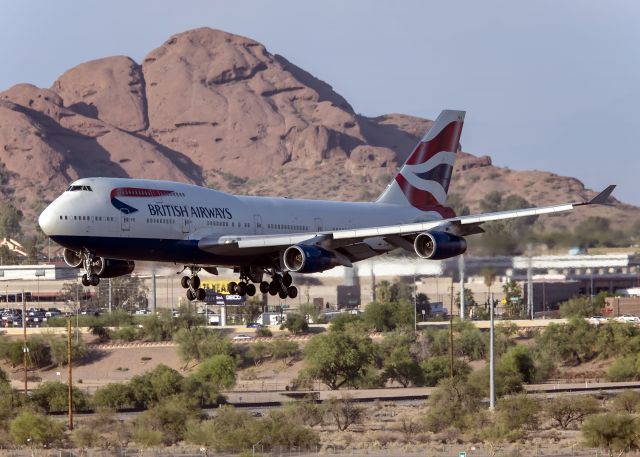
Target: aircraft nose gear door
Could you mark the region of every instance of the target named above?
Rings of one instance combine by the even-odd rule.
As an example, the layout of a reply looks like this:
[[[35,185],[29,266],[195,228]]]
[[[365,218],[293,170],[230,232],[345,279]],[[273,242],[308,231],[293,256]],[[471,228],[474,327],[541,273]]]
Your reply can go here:
[[[263,234],[263,229],[261,217],[260,215],[254,215],[254,232],[256,235],[261,234]]]
[[[130,230],[130,216],[122,212],[121,217],[121,230],[124,232],[129,232]]]

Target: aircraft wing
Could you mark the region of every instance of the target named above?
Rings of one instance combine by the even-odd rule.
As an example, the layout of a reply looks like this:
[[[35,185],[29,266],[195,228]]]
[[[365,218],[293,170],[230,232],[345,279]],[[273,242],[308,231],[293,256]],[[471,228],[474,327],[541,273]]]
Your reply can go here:
[[[199,246],[202,250],[213,252],[246,250],[257,252],[283,248],[298,244],[306,244],[319,245],[329,249],[346,248],[364,243],[368,240],[382,239],[391,244],[401,247],[408,247],[406,238],[436,228],[456,235],[463,236],[484,232],[479,226],[485,222],[547,214],[569,211],[578,206],[597,204],[604,204],[616,186],[610,185],[596,196],[588,201],[545,206],[478,214],[424,222],[366,228],[309,233],[266,235],[230,235],[208,239],[204,238],[199,242]],[[375,247],[369,244],[370,249],[375,250]]]

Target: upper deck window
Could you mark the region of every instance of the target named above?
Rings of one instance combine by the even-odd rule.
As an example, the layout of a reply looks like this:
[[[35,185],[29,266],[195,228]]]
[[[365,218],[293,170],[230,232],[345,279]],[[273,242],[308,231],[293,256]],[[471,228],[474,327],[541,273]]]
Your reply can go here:
[[[66,190],[69,191],[92,191],[92,189],[90,186],[72,185]]]

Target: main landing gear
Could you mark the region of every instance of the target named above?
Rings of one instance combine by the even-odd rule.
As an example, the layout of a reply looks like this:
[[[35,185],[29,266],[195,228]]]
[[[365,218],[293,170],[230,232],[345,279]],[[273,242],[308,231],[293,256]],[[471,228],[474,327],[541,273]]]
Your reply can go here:
[[[272,282],[262,281],[259,286],[261,293],[268,293],[273,296],[278,295],[281,299],[294,298],[297,296],[298,292],[297,288],[292,285],[292,276],[287,271],[283,274],[273,272],[272,277]]]
[[[191,272],[190,276],[183,276],[181,279],[181,286],[187,290],[186,295],[188,300],[191,301],[195,300],[202,301],[206,298],[206,293],[204,289],[200,287],[200,279],[197,274],[201,268],[195,267],[189,267]]]

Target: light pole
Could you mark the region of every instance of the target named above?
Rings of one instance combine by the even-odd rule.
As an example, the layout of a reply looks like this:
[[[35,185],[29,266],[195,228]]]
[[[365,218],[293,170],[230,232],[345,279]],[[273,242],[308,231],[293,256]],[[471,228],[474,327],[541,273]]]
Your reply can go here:
[[[495,387],[494,352],[494,310],[493,295],[490,298],[490,361],[489,369],[490,381],[490,401],[489,410],[493,412],[495,408]]]
[[[417,332],[417,289],[416,276],[416,272],[414,271],[413,279],[414,285],[414,332],[418,333]]]

